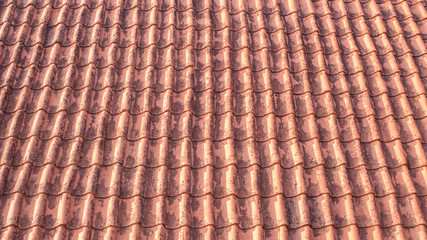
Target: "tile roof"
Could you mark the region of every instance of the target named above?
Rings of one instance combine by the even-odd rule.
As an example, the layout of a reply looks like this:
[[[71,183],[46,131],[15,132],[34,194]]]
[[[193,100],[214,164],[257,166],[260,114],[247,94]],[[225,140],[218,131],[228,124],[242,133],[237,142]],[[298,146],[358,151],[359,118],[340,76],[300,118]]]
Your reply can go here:
[[[136,1],[47,0],[21,1],[0,1],[0,239],[62,239],[219,238],[278,238],[397,239],[401,238],[426,239],[427,201],[427,13],[425,0],[347,0],[325,1],[298,0]]]

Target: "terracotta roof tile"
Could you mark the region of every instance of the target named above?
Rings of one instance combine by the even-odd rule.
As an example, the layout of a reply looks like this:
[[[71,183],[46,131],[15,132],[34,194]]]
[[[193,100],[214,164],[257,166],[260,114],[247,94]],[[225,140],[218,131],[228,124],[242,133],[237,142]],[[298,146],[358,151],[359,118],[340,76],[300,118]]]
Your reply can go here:
[[[18,1],[0,1],[0,235],[2,239],[96,239],[105,238],[128,239],[201,238],[300,239],[425,239],[427,215],[427,18],[426,3],[420,0],[378,1],[369,0],[221,1]]]

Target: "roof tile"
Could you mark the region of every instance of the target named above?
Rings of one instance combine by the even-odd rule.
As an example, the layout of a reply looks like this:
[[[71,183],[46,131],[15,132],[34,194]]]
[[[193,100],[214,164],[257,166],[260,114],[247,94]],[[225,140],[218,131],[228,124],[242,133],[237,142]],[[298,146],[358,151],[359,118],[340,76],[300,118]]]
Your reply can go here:
[[[110,1],[0,1],[0,202],[0,237],[5,239],[98,238],[135,239],[144,238],[252,238],[375,239],[426,238],[427,153],[426,46],[427,13],[423,1],[307,1]]]

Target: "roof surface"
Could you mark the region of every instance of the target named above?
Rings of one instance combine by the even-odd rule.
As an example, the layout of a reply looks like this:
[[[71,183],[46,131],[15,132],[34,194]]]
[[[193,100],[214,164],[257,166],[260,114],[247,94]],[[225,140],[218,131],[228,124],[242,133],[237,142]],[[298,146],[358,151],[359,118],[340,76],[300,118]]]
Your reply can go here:
[[[358,239],[426,239],[427,201],[427,49],[427,21],[426,2],[422,0],[376,1],[277,0],[261,1],[128,1],[35,1],[0,1],[0,239],[80,239],[201,238]]]

